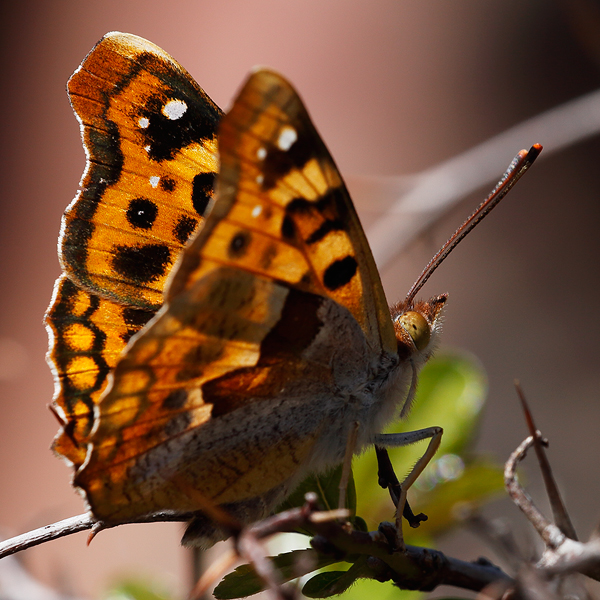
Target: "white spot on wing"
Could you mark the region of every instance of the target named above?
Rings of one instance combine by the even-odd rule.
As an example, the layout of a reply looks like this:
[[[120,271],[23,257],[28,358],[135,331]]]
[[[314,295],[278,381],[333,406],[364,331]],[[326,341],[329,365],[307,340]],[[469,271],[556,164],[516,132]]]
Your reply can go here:
[[[292,126],[286,125],[281,129],[279,137],[277,141],[277,146],[283,151],[288,151],[290,148],[296,141],[298,137],[296,131]]]
[[[257,156],[259,160],[263,160],[266,156],[267,155],[267,151],[266,148],[262,147],[259,147],[257,151]]]
[[[146,117],[141,117],[138,122],[140,128],[144,129],[148,127],[149,125],[149,119]]]
[[[156,188],[158,186],[160,179],[160,177],[158,176],[151,176],[149,179],[150,185],[154,188]]]
[[[264,180],[264,176],[262,174],[258,174],[256,178],[256,183],[260,185],[262,185],[262,184]]]
[[[252,215],[252,217],[256,218],[261,214],[262,210],[262,206],[260,205],[256,205],[253,209],[251,213]]]
[[[180,118],[184,115],[187,110],[187,105],[184,101],[175,99],[177,100],[170,100],[164,105],[162,109],[162,113],[170,120],[176,120]]]
[[[146,145],[145,147],[144,145],[144,150],[148,153],[150,152],[151,148],[151,146],[150,145]]]

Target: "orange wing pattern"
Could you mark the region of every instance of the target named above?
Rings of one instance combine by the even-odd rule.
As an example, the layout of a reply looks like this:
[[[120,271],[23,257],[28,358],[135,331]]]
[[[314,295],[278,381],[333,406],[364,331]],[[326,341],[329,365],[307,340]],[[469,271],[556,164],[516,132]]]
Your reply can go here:
[[[69,97],[81,126],[87,160],[80,190],[64,215],[58,253],[66,276],[59,279],[45,320],[50,334],[49,362],[55,373],[56,387],[53,408],[63,426],[53,445],[55,451],[78,467],[84,460],[95,407],[106,385],[107,376],[131,336],[142,327],[163,302],[163,289],[171,268],[190,237],[197,231],[211,203],[216,169],[216,129],[221,112],[183,68],[157,46],[130,34],[110,33],[97,44],[71,78],[68,85]]]
[[[349,309],[360,325],[374,350],[396,352],[396,341],[388,307],[374,260],[352,203],[338,171],[299,97],[291,85],[277,73],[262,68],[249,78],[220,128],[220,167],[217,204],[210,222],[185,256],[168,292],[170,299],[216,266],[225,264],[286,283],[297,289],[329,297]]]
[[[305,462],[324,423],[313,417],[296,420],[289,415],[305,413],[322,394],[324,400],[336,393],[332,343],[349,348],[368,346],[372,356],[395,352],[397,346],[390,315],[370,251],[340,175],[293,88],[281,76],[263,69],[252,74],[221,124],[219,142],[221,164],[215,206],[198,236],[186,249],[167,293],[167,302],[154,322],[137,337],[116,366],[112,385],[99,405],[99,419],[88,460],[74,481],[84,489],[95,516],[106,522],[126,521],[160,509],[198,510],[197,500],[185,494],[188,487],[217,503],[237,502],[260,496],[290,480]],[[327,319],[337,319],[341,330],[330,336],[326,353],[316,350]]]

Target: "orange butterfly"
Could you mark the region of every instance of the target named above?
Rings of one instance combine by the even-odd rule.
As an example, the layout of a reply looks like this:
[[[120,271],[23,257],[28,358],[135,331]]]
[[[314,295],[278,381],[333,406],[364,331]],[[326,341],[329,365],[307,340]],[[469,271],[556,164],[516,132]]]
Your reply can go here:
[[[203,545],[227,535],[201,511],[206,502],[222,506],[244,523],[267,515],[307,474],[340,464],[357,422],[355,453],[371,445],[398,445],[433,437],[423,462],[429,460],[439,444],[441,428],[384,436],[379,433],[392,418],[409,410],[418,373],[435,346],[445,294],[416,304],[411,298],[389,309],[371,252],[341,176],[293,87],[279,75],[263,68],[252,73],[225,117],[181,66],[159,48],[136,36],[111,32],[100,41],[69,81],[69,95],[80,122],[88,161],[80,191],[64,216],[59,252],[65,273],[57,282],[47,321],[51,337],[49,359],[57,378],[54,409],[63,424],[53,448],[75,466],[74,484],[83,490],[94,518],[106,524],[126,522],[163,510],[196,515],[183,541]],[[421,460],[406,482],[409,486],[424,465]],[[212,182],[219,171],[213,205]]]

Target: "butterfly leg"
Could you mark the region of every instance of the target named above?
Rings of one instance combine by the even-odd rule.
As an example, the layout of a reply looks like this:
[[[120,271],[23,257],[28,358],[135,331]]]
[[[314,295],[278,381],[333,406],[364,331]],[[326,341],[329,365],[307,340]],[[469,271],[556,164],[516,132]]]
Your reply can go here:
[[[394,481],[387,481],[388,487],[392,484],[391,489],[392,496],[397,495],[396,527],[398,539],[396,544],[400,548],[404,548],[404,544],[402,532],[402,518],[403,514],[412,526],[422,520],[421,515],[415,516],[409,508],[406,512],[406,500],[407,492],[431,460],[439,448],[443,431],[441,427],[432,427],[416,431],[392,434],[382,434],[375,436],[375,443],[379,458],[384,459],[383,448],[390,447],[406,446],[421,440],[430,439],[427,449],[403,481],[399,488],[394,485]],[[382,473],[380,461],[380,475]],[[392,493],[395,487],[396,492]]]
[[[400,483],[395,473],[387,451],[388,450],[380,446],[375,446],[378,464],[378,481],[381,488],[388,489],[392,501],[395,507],[397,507],[400,499],[401,489]],[[428,517],[424,513],[414,514],[407,499],[402,513],[404,518],[411,527],[415,528],[419,526],[421,522],[426,521]]]

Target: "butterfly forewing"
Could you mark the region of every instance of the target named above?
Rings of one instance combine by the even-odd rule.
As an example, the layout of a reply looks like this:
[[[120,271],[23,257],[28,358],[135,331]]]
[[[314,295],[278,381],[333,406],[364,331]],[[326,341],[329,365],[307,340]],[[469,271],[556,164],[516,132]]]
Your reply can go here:
[[[289,479],[304,461],[322,424],[318,419],[289,420],[290,410],[308,410],[321,393],[331,395],[335,386],[331,349],[320,353],[311,346],[324,325],[324,307],[348,326],[335,342],[350,353],[368,343],[375,355],[394,348],[392,325],[375,266],[347,192],[334,165],[293,88],[277,74],[263,70],[252,75],[221,125],[219,141],[221,167],[215,205],[201,232],[186,249],[167,293],[167,302],[154,321],[135,339],[115,368],[113,382],[99,406],[99,419],[88,461],[75,480],[84,490],[97,518],[120,522],[159,509],[191,510],[198,505],[181,489],[181,481],[216,503],[230,502],[261,495]],[[278,412],[272,405],[285,401],[286,409]],[[269,420],[257,417],[268,410]]]
[[[251,75],[220,127],[220,166],[218,198],[213,218],[194,243],[199,252],[185,256],[169,290],[170,297],[202,276],[217,264],[227,264],[273,278],[301,290],[329,297],[349,309],[362,328],[373,349],[395,352],[396,343],[388,307],[375,264],[354,208],[334,162],[313,125],[298,95],[289,83],[276,73],[262,69]]]

